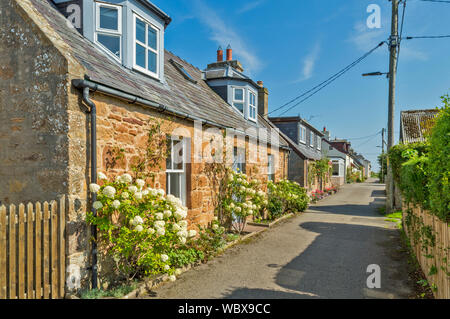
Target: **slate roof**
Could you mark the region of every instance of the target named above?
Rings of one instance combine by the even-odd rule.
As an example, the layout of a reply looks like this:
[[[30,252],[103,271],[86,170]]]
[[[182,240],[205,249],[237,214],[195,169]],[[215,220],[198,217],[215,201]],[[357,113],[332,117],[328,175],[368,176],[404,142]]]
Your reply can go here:
[[[407,143],[420,142],[425,140],[425,134],[429,132],[429,131],[433,125],[436,116],[440,111],[437,109],[426,109],[424,110],[414,110],[402,111],[400,117],[400,142]]]
[[[93,82],[99,83],[122,91],[195,116],[225,126],[245,130],[251,127],[261,127],[270,128],[266,121],[262,121],[260,115],[257,125],[244,119],[241,115],[210,88],[202,78],[202,71],[170,52],[166,50],[164,56],[164,64],[165,82],[163,83],[133,70],[126,68],[108,55],[66,23],[66,19],[49,0],[30,0],[39,13],[46,19],[48,23],[72,49],[74,57],[87,69],[86,78]],[[182,65],[185,69],[197,83],[189,82],[170,61],[171,59]],[[288,147],[286,141],[280,138],[280,146]]]

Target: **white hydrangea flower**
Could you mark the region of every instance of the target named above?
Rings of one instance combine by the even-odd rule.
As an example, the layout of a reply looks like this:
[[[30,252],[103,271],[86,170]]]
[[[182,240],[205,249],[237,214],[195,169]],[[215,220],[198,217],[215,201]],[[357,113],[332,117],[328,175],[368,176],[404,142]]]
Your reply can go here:
[[[166,271],[170,269],[170,266],[169,265],[165,265],[164,267],[164,271],[165,269]]]
[[[253,210],[256,210],[257,209],[257,205],[255,204],[253,204],[252,207]]]
[[[103,204],[99,201],[95,201],[93,204],[93,208],[97,210],[101,209],[103,206]]]
[[[235,208],[235,205],[232,201],[229,206],[231,208]]]
[[[127,184],[132,182],[132,177],[131,175],[126,173],[127,174],[123,174],[120,178],[120,181],[123,183],[127,183]]]
[[[158,228],[164,228],[165,224],[165,221],[161,220],[156,221],[154,222],[154,226]]]
[[[182,272],[183,271],[179,268],[178,267],[175,271],[175,275],[180,275]]]
[[[184,238],[188,237],[189,233],[188,235],[188,231],[184,230],[180,230],[182,231],[177,232],[177,235],[180,237],[184,237]]]
[[[119,176],[118,174],[115,178],[115,182],[118,183],[122,183],[121,178],[120,174]]]
[[[162,236],[166,235],[165,234],[165,229],[163,228],[157,228],[157,232],[156,230],[157,235]]]
[[[216,230],[220,227],[216,224],[213,224],[212,227],[213,230]]]
[[[182,220],[178,222],[178,225],[182,228],[186,228],[188,226],[188,222],[186,220]]]
[[[178,237],[181,243],[181,244],[185,244],[186,242],[186,237]]]
[[[159,194],[161,196],[165,196],[165,191],[162,189],[158,189],[156,190],[157,194]]]
[[[159,220],[163,220],[164,216],[163,213],[156,213],[155,216],[156,219]]]
[[[235,210],[238,214],[239,213],[242,211],[241,206],[240,208],[239,206],[235,208]]]
[[[121,194],[121,197],[124,199],[128,199],[129,197],[129,193],[125,191]]]
[[[183,219],[187,217],[187,211],[183,209],[179,208],[175,211],[174,216],[177,220]]]
[[[155,196],[159,195],[158,194],[157,190],[152,188],[150,188],[149,191],[150,195]]]
[[[98,180],[107,180],[107,176],[103,173],[102,172],[98,172],[97,177]]]
[[[93,193],[98,193],[98,192],[100,189],[100,185],[99,185],[95,183],[91,183],[89,186],[90,191]]]
[[[143,197],[143,196],[142,192],[136,192],[134,195],[137,200],[141,200]]]
[[[119,200],[114,200],[111,205],[112,205],[113,208],[117,209],[119,208],[121,203],[120,202]]]
[[[198,234],[197,233],[196,230],[189,230],[188,235],[189,238],[194,237]]]
[[[133,221],[135,225],[142,224],[144,222],[142,218],[143,217],[137,216],[135,216],[133,220]]]
[[[103,190],[102,193],[106,196],[110,198],[114,198],[115,192],[116,194],[116,189],[114,187],[110,186],[106,186]]]
[[[134,193],[138,192],[138,188],[136,186],[132,185],[128,187],[128,190],[134,194]]]
[[[169,275],[169,281],[173,282],[176,281],[176,276],[175,275],[171,275],[170,277]]]
[[[249,215],[253,215],[253,211],[251,208],[248,212]]]
[[[148,231],[151,235],[155,233],[155,229],[153,228],[149,228]]]
[[[149,190],[147,189],[143,190],[141,191],[143,192],[141,192],[143,196],[147,196],[149,194]]]
[[[142,189],[145,185],[145,181],[141,179],[136,179],[136,183],[138,187]]]
[[[143,229],[142,225],[137,225],[135,228],[136,231],[141,232],[143,231]]]
[[[164,217],[167,218],[171,217],[172,216],[172,212],[169,210],[165,210],[163,214]]]
[[[168,255],[164,254],[161,254],[161,260],[162,262],[166,262],[169,258]]]
[[[182,227],[175,223],[173,224],[173,228],[175,231],[179,231],[183,228]]]

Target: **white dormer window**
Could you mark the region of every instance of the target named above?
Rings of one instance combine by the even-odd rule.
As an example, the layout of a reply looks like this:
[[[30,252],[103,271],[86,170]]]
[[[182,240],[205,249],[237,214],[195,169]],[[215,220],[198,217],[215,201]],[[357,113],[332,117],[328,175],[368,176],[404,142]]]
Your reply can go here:
[[[313,147],[314,147],[314,134],[311,130],[310,135],[310,146]]]
[[[239,110],[243,115],[244,113],[244,102],[245,104],[244,95],[244,89],[242,88],[233,88],[233,106]]]
[[[248,118],[251,120],[256,121],[256,114],[257,110],[256,103],[256,94],[250,91],[249,94],[249,99]]]
[[[122,27],[121,23],[122,15],[122,6],[100,3],[96,2],[96,16],[95,39],[96,42],[115,58],[120,61],[122,49],[121,47],[122,33]]]
[[[319,136],[317,136],[317,149],[320,150],[321,150],[321,137]]]
[[[304,126],[300,125],[299,134],[299,140],[301,143],[306,144],[306,128]]]
[[[159,71],[159,45],[158,41],[159,35],[159,29],[147,21],[135,14],[134,13],[133,57],[133,67],[137,70],[152,76],[154,77],[158,77]]]

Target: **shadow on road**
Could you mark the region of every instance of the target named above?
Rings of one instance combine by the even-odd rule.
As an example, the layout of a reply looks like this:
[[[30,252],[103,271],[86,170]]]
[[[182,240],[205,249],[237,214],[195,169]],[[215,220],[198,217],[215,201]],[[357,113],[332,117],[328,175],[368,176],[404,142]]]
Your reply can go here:
[[[378,217],[380,217],[377,210],[385,204],[385,198],[374,197],[374,200],[368,204],[357,205],[359,204],[348,204],[326,205],[322,205],[310,206],[309,210],[316,212],[321,212],[329,214],[354,215],[353,216]]]
[[[299,298],[407,298],[410,292],[410,285],[407,273],[407,257],[399,245],[399,234],[397,230],[371,226],[332,223],[312,222],[306,222],[299,226],[305,230],[319,234],[308,248],[278,271],[274,279],[276,284],[284,289],[279,290],[238,288],[223,297],[228,298],[272,298],[276,299]],[[381,267],[381,289],[368,289],[366,283],[369,273],[366,273],[367,265],[376,264]],[[273,263],[267,267],[277,267]]]

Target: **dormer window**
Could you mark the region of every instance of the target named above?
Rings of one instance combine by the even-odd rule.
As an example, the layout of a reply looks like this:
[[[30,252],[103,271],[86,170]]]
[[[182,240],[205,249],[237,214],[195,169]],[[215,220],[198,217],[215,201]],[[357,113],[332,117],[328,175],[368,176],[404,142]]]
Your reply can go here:
[[[158,46],[159,30],[158,28],[136,14],[134,14],[134,52],[133,56],[134,60],[133,67],[137,70],[155,77],[158,77],[159,70],[159,59]]]
[[[237,108],[243,115],[244,113],[244,102],[245,104],[244,97],[244,89],[242,88],[233,88],[233,106]]]
[[[249,92],[249,107],[248,112],[249,110],[248,117],[249,119],[255,121],[256,121],[257,108],[256,103],[256,94],[250,91]]]
[[[95,41],[100,44],[103,48],[115,58],[119,60],[121,59],[122,25],[121,26],[122,6],[101,3],[96,2],[96,18],[95,37]]]

